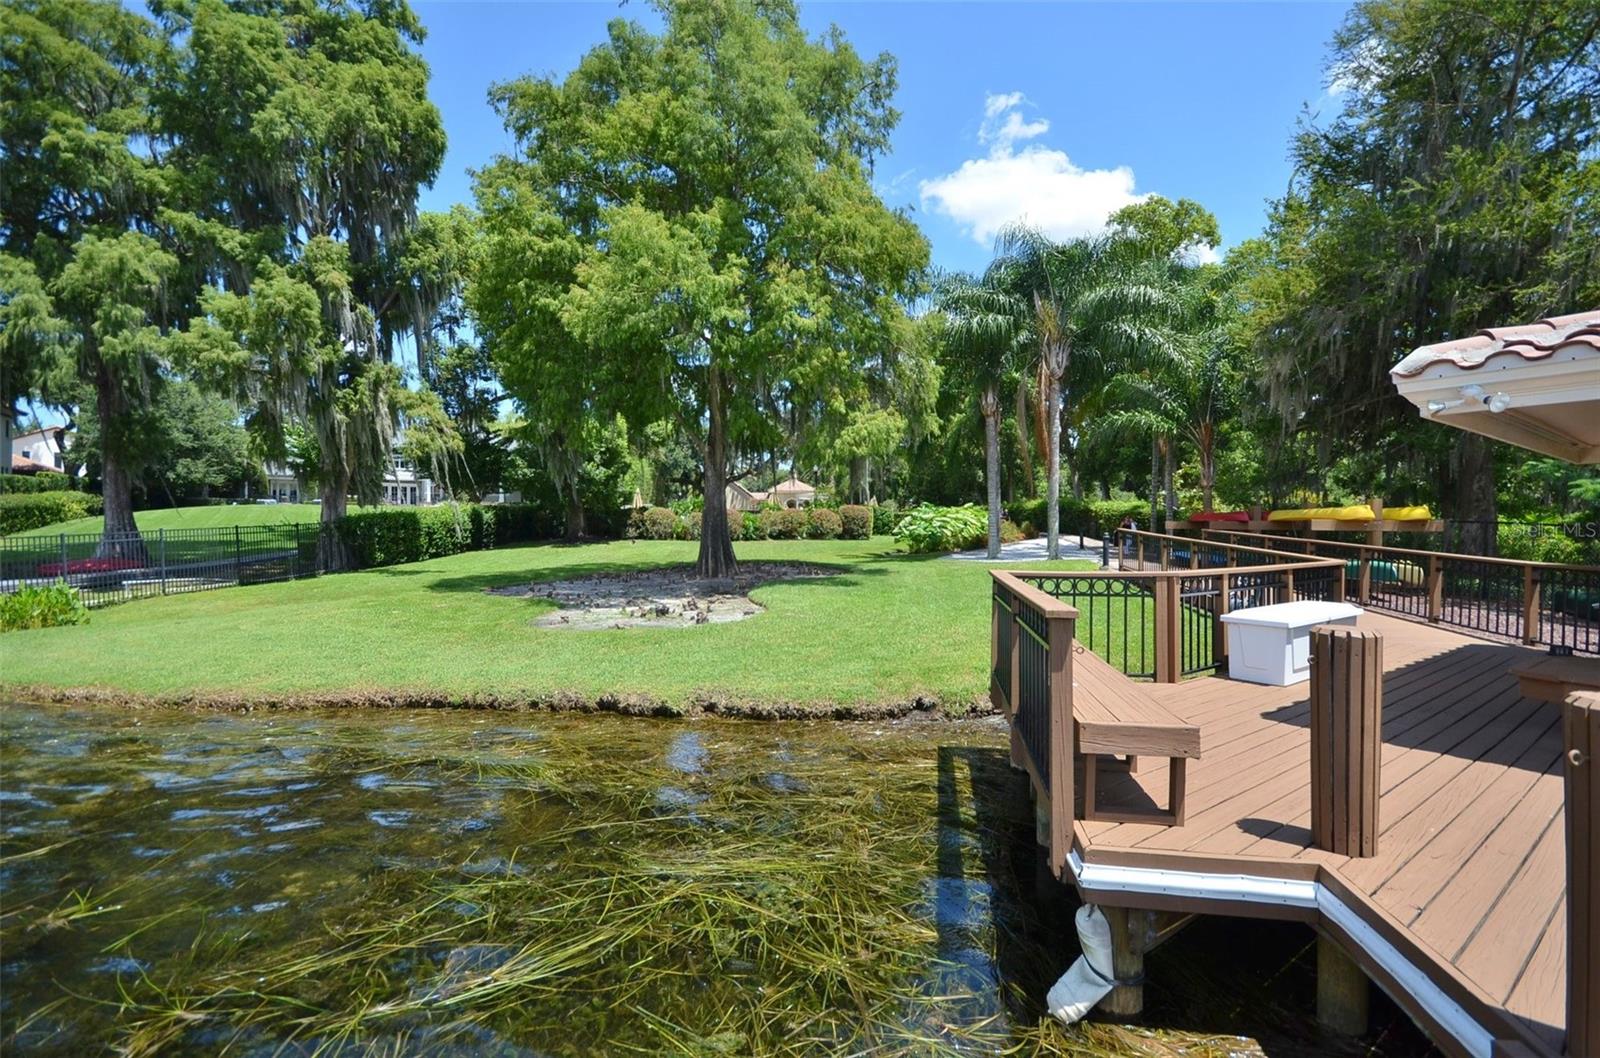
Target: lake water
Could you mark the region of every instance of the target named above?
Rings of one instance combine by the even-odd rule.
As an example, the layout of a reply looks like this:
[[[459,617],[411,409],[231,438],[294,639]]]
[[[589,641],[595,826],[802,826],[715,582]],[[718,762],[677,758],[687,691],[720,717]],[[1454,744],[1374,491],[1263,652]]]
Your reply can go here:
[[[763,724],[456,711],[221,714],[6,705],[0,715],[0,1051],[33,1055],[449,1055],[453,1056],[915,1054],[1424,1054],[1427,1048],[1407,1022],[1380,1005],[1375,1038],[1345,1048],[1311,1029],[1310,933],[1298,927],[1206,921],[1150,957],[1149,1011],[1138,1027],[1093,1024],[1063,1030],[1041,1015],[1041,995],[1074,954],[1069,897],[1040,878],[1025,785],[1006,764],[1004,729],[995,723]]]

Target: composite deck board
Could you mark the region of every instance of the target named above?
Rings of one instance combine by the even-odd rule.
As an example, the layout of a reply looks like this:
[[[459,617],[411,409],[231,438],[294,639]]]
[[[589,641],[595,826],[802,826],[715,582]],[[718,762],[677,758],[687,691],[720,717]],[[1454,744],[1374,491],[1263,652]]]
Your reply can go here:
[[[1427,624],[1369,613],[1359,623],[1385,634],[1379,852],[1372,858],[1351,860],[1310,846],[1309,686],[1266,687],[1214,677],[1140,687],[1182,719],[1201,728],[1202,757],[1189,763],[1188,815],[1184,826],[1095,822],[1080,825],[1085,857],[1092,859],[1096,850],[1135,850],[1187,870],[1183,857],[1200,855],[1245,873],[1296,861],[1321,864],[1378,917],[1405,931],[1431,964],[1429,972],[1459,980],[1468,993],[1500,1005],[1536,1052],[1556,1053],[1564,1027],[1565,949],[1563,802],[1559,708],[1521,697],[1512,668],[1540,655],[1515,644],[1490,643]],[[1143,804],[1164,797],[1165,769],[1141,767],[1135,774],[1111,767],[1100,771],[1100,804]]]

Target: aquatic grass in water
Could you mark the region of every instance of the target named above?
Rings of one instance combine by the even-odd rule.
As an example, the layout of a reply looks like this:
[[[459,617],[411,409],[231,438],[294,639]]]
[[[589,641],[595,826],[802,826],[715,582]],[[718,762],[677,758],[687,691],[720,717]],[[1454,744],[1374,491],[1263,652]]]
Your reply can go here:
[[[449,1055],[1228,1054],[1251,1049],[1235,1038],[1089,1025],[1065,1031],[1041,1018],[1040,997],[1072,952],[1066,903],[1042,919],[1029,899],[1035,874],[1031,812],[994,724],[766,725],[466,713],[346,713],[248,717],[9,707],[0,744],[5,816],[0,853],[0,1048],[26,1054]]]

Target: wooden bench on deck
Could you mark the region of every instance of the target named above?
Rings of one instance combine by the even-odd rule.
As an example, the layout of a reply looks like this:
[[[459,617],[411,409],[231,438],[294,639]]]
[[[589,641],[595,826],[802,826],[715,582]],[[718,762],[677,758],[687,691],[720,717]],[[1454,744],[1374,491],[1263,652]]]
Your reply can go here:
[[[1186,760],[1201,757],[1200,730],[1148,696],[1139,685],[1082,646],[1076,646],[1072,666],[1076,752],[1082,757],[1083,819],[1116,822],[1147,822],[1181,826],[1184,820]],[[1125,756],[1132,771],[1139,756],[1167,757],[1170,761],[1168,804],[1166,811],[1131,809],[1102,810],[1097,807],[1096,772],[1100,756]]]
[[[1520,693],[1526,698],[1560,704],[1573,692],[1600,691],[1600,658],[1548,656],[1537,660],[1513,667],[1511,671],[1519,680]]]

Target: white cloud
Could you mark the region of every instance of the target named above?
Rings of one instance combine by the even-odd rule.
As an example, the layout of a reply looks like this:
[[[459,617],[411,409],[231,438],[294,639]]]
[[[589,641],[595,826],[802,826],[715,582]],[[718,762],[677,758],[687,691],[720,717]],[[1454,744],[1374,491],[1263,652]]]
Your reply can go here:
[[[1220,263],[1223,257],[1222,252],[1216,248],[1203,244],[1195,244],[1178,251],[1188,264],[1211,264]]]
[[[985,117],[991,119],[997,117],[1003,113],[1020,105],[1025,97],[1021,91],[1002,94],[987,94],[985,102]]]
[[[1017,145],[1044,135],[1051,128],[1047,119],[1025,120],[1019,109],[1026,100],[1021,92],[987,95],[978,140],[990,148],[986,157],[967,160],[955,171],[918,184],[923,207],[952,218],[980,244],[988,246],[999,231],[1012,222],[1025,221],[1058,240],[1103,232],[1110,213],[1149,196],[1134,192],[1134,174],[1127,166],[1089,171],[1074,165],[1065,152],[1039,144]]]

